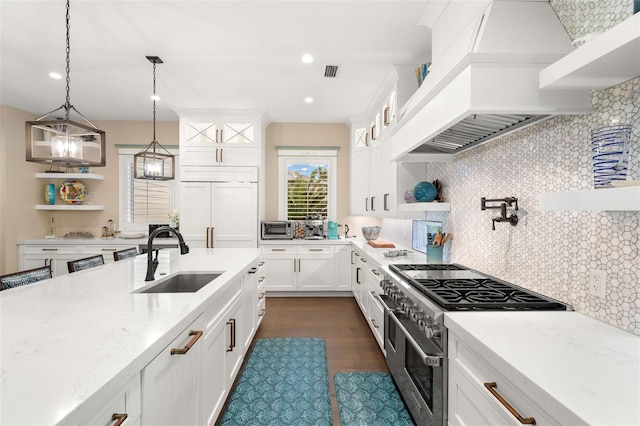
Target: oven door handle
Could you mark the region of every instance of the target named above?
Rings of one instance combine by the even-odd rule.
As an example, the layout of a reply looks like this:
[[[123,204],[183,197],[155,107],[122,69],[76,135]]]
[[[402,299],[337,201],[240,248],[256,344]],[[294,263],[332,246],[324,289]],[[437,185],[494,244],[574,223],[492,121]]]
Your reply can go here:
[[[408,331],[401,323],[397,317],[394,314],[390,313],[388,315],[392,318],[397,325],[402,331],[405,337],[411,344],[418,353],[422,360],[425,365],[435,367],[441,367],[443,364],[443,355],[426,354],[415,340]]]

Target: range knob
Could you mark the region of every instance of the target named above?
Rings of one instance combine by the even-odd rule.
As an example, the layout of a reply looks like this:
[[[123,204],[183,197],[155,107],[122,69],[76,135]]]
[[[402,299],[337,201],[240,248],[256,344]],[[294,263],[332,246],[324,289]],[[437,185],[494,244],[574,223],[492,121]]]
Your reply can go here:
[[[434,324],[427,324],[424,329],[424,332],[428,339],[429,338],[436,338],[440,337],[441,333],[438,325]]]
[[[418,307],[415,306],[410,309],[409,315],[412,321],[417,325],[420,320],[424,323],[426,322],[424,321],[426,316]]]
[[[412,309],[414,308],[414,304],[413,303],[409,298],[405,297],[399,302],[400,308],[401,310],[407,314],[409,314]]]

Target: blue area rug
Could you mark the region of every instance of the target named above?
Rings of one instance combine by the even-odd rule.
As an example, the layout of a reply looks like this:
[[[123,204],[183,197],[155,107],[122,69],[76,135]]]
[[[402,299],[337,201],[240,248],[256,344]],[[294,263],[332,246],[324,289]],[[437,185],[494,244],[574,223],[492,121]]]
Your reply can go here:
[[[355,372],[351,373],[339,373],[334,376],[335,388],[341,426],[413,426],[414,424],[396,388],[390,375],[386,373],[372,372]]]
[[[325,425],[332,426],[332,420],[325,340],[316,338],[271,338],[258,339],[246,363],[221,420],[220,425]]]

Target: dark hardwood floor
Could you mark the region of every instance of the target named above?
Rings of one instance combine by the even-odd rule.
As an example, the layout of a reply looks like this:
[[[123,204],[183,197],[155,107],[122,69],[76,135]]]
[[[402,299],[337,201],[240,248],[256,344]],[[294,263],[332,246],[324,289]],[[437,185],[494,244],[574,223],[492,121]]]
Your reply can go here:
[[[311,337],[324,338],[326,342],[333,419],[334,425],[340,425],[333,378],[336,373],[358,371],[388,371],[384,357],[355,300],[350,297],[268,297],[266,301],[266,314],[257,333],[255,338],[286,337]]]

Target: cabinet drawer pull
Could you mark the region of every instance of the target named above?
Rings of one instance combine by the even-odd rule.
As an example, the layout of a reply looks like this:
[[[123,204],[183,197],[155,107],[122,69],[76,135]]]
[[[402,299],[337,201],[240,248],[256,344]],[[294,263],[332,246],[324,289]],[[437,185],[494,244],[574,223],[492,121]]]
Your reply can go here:
[[[271,250],[275,252],[282,252],[286,251],[286,249],[282,248],[272,248]]]
[[[262,292],[258,298],[260,300],[264,298],[266,294],[265,292]]]
[[[187,344],[184,348],[180,349],[172,348],[170,352],[172,354],[170,355],[182,354],[186,354],[201,336],[202,336],[203,332],[201,331],[190,330],[189,335],[194,337],[187,343]]]
[[[40,250],[45,251],[58,251],[58,248],[43,248]]]
[[[301,272],[301,259],[298,259],[298,272]]]
[[[234,319],[229,319],[229,321],[227,321],[227,325],[230,325],[230,344],[226,351],[229,352],[233,351],[236,345],[236,331],[235,333],[236,320]]]
[[[102,248],[101,251],[110,251],[112,252],[117,250],[114,248]]]
[[[265,279],[265,277],[263,276],[258,279],[258,283],[262,283]]]
[[[376,320],[375,319],[371,319],[372,325],[373,323],[374,328],[378,329],[380,327],[377,324]]]
[[[124,413],[114,413],[112,416],[111,421],[115,421],[116,422],[112,425],[114,426],[118,426],[122,425],[127,418],[128,418],[128,414]]]
[[[384,205],[383,209],[386,211],[389,211],[389,204],[388,202],[389,198],[389,194],[387,193],[388,194],[384,194],[383,199]]]
[[[378,276],[381,274],[376,270],[374,268],[371,272],[375,275]]]
[[[209,232],[210,228],[208,226],[206,229],[206,248],[209,248]]]
[[[499,394],[495,388],[497,388],[496,382],[485,382],[484,385],[487,390],[517,419],[521,424],[536,424],[535,418],[532,417],[524,418]]]
[[[261,309],[261,312],[258,316],[260,317],[265,315],[266,309]]]
[[[258,268],[257,267],[253,267],[247,272],[250,274],[255,274],[257,272]]]
[[[223,150],[221,147],[220,152],[220,163],[223,163]]]
[[[310,248],[309,251],[314,252],[320,252],[324,250],[321,248]]]
[[[262,267],[265,263],[264,261],[261,261],[258,266],[258,267]]]
[[[356,269],[356,282],[357,284],[361,284],[360,279],[360,270],[361,270],[358,266]]]

